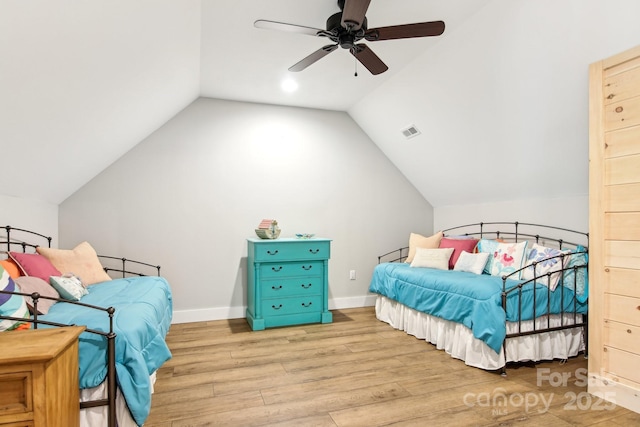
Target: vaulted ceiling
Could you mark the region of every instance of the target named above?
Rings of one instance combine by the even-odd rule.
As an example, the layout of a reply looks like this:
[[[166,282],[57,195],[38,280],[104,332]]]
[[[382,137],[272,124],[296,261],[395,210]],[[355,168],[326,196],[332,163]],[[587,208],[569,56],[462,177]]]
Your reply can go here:
[[[587,73],[588,63],[640,43],[640,2],[629,0],[372,0],[367,16],[370,27],[438,20],[446,21],[446,31],[441,37],[374,42],[369,45],[390,68],[386,73],[374,77],[341,48],[300,73],[289,73],[287,68],[325,44],[328,40],[301,34],[256,29],[253,24],[258,18],[320,28],[338,8],[335,0],[29,0],[1,0],[0,5],[0,133],[5,181],[1,194],[59,203],[200,96],[263,103],[346,111],[434,206],[525,197],[554,197],[586,193]],[[282,92],[280,83],[291,76],[299,86],[295,93]],[[400,131],[413,124],[423,133],[406,141]],[[497,168],[503,176],[479,180],[477,171]]]
[[[300,88],[295,94],[285,93],[279,88],[283,79],[293,74],[287,71],[288,67],[325,44],[328,40],[304,35],[256,29],[253,24],[256,19],[268,19],[324,29],[326,18],[339,10],[335,0],[298,1],[294,0],[111,0],[107,2],[95,0],[2,0],[0,7],[0,138],[4,152],[19,160],[4,166],[4,173],[12,182],[2,190],[5,194],[59,203],[199,96],[345,111],[365,95],[383,83],[437,41],[425,39],[378,42],[374,49],[390,68],[386,74],[374,77],[360,65],[358,77],[354,77],[354,58],[345,51],[338,51],[301,73],[294,74]],[[370,27],[444,19],[451,31],[488,0],[409,0],[405,1],[373,0],[368,15]]]

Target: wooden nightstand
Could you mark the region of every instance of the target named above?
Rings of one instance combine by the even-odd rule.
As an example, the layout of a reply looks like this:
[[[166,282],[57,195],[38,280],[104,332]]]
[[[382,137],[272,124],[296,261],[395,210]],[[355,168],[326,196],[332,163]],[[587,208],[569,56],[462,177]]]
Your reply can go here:
[[[330,240],[321,238],[307,239],[295,239],[287,238],[272,240],[264,240],[253,238],[248,240],[248,248],[247,319],[253,330],[262,330],[266,328],[307,323],[332,323],[332,314],[328,309],[328,261],[330,257]]]
[[[79,426],[78,342],[78,337],[83,331],[85,327],[66,327],[6,332],[0,333],[0,408],[0,426],[5,427],[75,427]]]

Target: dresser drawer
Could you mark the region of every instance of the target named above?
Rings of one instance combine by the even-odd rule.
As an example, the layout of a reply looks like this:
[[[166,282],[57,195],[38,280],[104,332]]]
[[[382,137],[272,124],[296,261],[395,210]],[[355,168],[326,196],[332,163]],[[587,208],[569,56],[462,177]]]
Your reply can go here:
[[[326,240],[316,240],[311,239],[304,240],[281,242],[276,241],[261,243],[253,245],[254,257],[254,262],[273,262],[299,260],[322,260],[330,258],[330,241]]]
[[[262,302],[262,312],[265,317],[303,313],[320,312],[322,309],[322,299],[320,295],[310,295],[312,296],[291,297],[287,298],[269,299],[264,299]]]
[[[33,389],[33,383],[31,366],[27,365],[23,370],[14,367],[12,370],[4,367],[0,368],[0,423],[12,421],[19,421],[28,420],[33,418],[33,399],[32,395]]]
[[[609,294],[605,304],[605,319],[611,320],[631,325],[640,326],[640,298],[631,297]]]
[[[263,298],[276,298],[294,296],[321,294],[323,283],[322,277],[299,278],[290,278],[278,280],[264,280],[261,285],[262,295]]]
[[[324,263],[321,261],[302,261],[300,262],[276,263],[264,263],[260,265],[260,274],[263,279],[281,278],[303,276],[301,277],[321,276],[324,269]]]

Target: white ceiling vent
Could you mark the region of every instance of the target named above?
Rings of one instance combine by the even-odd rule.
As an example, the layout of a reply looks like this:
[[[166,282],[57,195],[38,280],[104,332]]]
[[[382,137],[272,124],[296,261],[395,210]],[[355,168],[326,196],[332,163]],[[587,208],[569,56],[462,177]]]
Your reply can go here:
[[[416,125],[412,125],[402,130],[402,134],[408,139],[416,136],[420,134],[421,132],[414,126]]]

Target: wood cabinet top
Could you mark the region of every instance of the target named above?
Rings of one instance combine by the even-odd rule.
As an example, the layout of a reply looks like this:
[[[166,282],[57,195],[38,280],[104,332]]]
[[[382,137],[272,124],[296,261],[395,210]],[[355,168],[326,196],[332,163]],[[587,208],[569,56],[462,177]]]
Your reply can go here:
[[[75,341],[85,328],[78,326],[72,326],[68,327],[59,327],[40,329],[20,330],[0,333],[0,364],[9,364],[43,362],[54,358]]]

